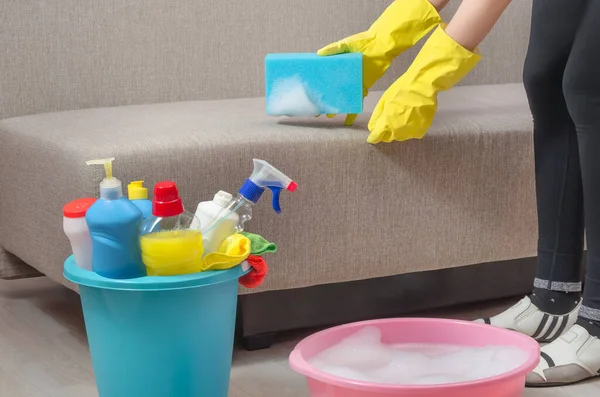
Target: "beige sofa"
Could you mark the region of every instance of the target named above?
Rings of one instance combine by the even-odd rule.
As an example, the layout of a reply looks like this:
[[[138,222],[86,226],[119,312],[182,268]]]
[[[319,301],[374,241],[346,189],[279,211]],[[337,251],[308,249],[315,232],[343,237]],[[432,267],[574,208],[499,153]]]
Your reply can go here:
[[[56,0],[41,2],[3,2],[0,6],[0,197],[0,277],[9,279],[42,274],[73,289],[62,277],[62,264],[70,249],[61,227],[61,206],[71,199],[96,194],[102,170],[85,167],[84,160],[115,155],[115,174],[125,182],[142,178],[150,185],[167,178],[177,180],[189,210],[221,188],[233,193],[250,173],[253,157],[265,159],[284,170],[301,185],[296,193],[283,195],[281,217],[272,213],[267,199],[260,203],[249,228],[280,244],[280,253],[268,258],[271,272],[266,283],[256,291],[241,291],[241,332],[255,348],[268,345],[269,339],[255,337],[285,329],[405,313],[433,307],[523,293],[529,288],[536,238],[531,141],[531,120],[520,78],[529,27],[530,0],[514,2],[481,49],[485,59],[460,87],[441,95],[439,112],[428,136],[421,141],[374,146],[365,143],[369,113],[361,115],[353,128],[344,128],[341,119],[277,119],[264,116],[263,89],[263,57],[270,52],[312,51],[333,40],[367,28],[389,1],[383,0],[282,1],[278,0],[221,2],[189,0],[126,1]],[[384,89],[409,64],[417,48],[402,56],[378,87]],[[366,100],[367,111],[375,105],[376,92]],[[445,12],[447,18],[458,3]]]

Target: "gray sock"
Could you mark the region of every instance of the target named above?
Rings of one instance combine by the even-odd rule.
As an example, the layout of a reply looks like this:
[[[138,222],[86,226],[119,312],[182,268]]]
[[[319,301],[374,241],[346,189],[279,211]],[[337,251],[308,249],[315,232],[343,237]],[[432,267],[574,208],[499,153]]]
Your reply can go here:
[[[532,295],[530,297],[534,305],[544,312],[555,315],[563,315],[568,313],[577,307],[581,299],[581,291],[558,291],[539,288],[534,288]]]
[[[588,264],[585,286],[583,305],[579,313],[577,324],[585,328],[592,335],[600,338],[600,263],[590,260]]]

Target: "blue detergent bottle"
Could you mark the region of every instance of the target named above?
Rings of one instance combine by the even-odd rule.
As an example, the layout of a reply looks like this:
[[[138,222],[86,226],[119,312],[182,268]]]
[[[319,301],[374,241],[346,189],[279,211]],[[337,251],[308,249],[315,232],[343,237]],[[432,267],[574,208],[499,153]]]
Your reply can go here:
[[[125,197],[123,195],[121,181],[112,176],[112,162],[114,158],[92,160],[85,163],[89,165],[103,165],[107,176],[100,184],[100,198],[89,209],[86,214],[86,219],[92,240],[92,267],[93,271],[104,277],[115,279],[127,279],[145,276],[146,272],[141,256],[140,241],[139,241],[143,216],[141,210]]]
[[[152,201],[148,199],[148,189],[143,186],[144,181],[133,181],[128,186],[128,194],[129,200],[141,210],[143,215],[143,219],[147,219],[152,213]]]

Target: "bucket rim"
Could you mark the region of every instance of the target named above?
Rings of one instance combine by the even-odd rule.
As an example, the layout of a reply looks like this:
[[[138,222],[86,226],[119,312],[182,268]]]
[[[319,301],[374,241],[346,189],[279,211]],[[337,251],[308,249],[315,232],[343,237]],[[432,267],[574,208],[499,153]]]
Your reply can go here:
[[[147,276],[130,279],[112,279],[104,277],[94,272],[80,268],[75,263],[74,257],[72,255],[64,262],[64,278],[80,286],[112,290],[135,291],[152,291],[175,290],[193,288],[206,286],[210,286],[236,280],[248,272],[244,270],[241,264],[227,270],[209,271],[190,274],[170,276]]]

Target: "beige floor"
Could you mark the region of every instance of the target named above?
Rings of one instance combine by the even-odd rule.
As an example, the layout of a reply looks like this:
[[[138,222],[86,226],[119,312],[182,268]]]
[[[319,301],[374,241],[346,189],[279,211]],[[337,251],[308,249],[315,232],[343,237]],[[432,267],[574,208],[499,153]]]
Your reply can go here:
[[[97,397],[91,364],[87,346],[78,295],[44,278],[8,282],[0,280],[0,397]],[[296,342],[308,334],[304,332],[283,336],[274,347],[268,350],[250,353],[237,349],[235,353],[230,397],[308,397],[303,378],[290,370],[286,363],[287,356]],[[559,389],[526,390],[524,397],[591,397],[600,395],[600,381]],[[481,307],[438,313],[444,317],[469,318],[499,309],[485,305]]]

